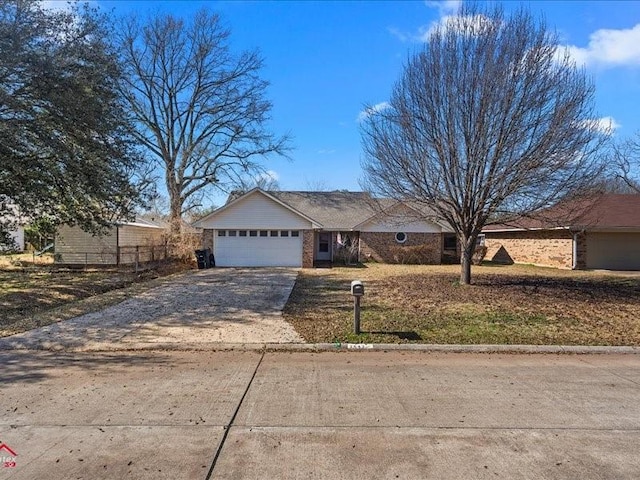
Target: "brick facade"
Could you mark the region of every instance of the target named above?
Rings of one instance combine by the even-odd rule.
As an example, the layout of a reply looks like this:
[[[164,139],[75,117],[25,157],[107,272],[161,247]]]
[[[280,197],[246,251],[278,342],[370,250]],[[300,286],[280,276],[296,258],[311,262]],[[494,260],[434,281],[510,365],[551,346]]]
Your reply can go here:
[[[303,238],[302,255],[302,268],[313,268],[314,260],[315,240],[315,234],[313,230],[303,230],[302,233]]]
[[[361,261],[374,261],[382,263],[397,263],[396,256],[397,248],[416,246],[425,246],[431,249],[431,255],[426,263],[433,264],[440,264],[442,260],[442,234],[438,233],[407,233],[407,239],[405,243],[399,244],[395,239],[395,233],[391,232],[360,232],[360,257]]]
[[[573,267],[573,233],[567,230],[550,230],[544,231],[494,232],[485,232],[485,245],[488,249],[485,259],[499,263],[519,263],[570,269]],[[578,234],[578,268],[585,268],[586,250],[586,241],[583,234]]]
[[[214,230],[212,229],[203,229],[202,238],[202,248],[205,249],[211,249],[213,252]]]

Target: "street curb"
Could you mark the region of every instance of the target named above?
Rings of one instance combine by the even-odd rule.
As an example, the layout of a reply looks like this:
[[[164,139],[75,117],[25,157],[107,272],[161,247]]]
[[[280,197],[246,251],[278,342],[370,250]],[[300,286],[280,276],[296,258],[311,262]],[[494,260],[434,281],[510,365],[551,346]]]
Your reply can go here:
[[[208,342],[186,343],[133,343],[127,344],[120,343],[116,345],[103,344],[86,345],[76,347],[72,346],[39,344],[35,345],[20,345],[10,346],[4,350],[44,350],[62,352],[115,352],[138,351],[239,351],[256,352],[260,351],[275,352],[339,352],[396,351],[438,353],[488,353],[531,354],[640,354],[640,347],[630,346],[582,346],[560,345],[485,345],[437,344],[403,344],[321,343],[310,344],[302,343],[226,343]]]

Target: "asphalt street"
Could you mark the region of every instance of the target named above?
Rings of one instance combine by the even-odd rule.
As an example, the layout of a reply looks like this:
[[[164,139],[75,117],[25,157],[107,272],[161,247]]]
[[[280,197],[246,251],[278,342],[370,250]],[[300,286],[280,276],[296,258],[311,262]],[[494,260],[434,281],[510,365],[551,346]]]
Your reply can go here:
[[[169,479],[292,479],[296,478],[395,479],[637,479],[640,466],[640,355],[475,354],[389,351],[361,352],[155,351],[85,353],[16,350],[0,352],[0,479],[94,479],[98,478]]]

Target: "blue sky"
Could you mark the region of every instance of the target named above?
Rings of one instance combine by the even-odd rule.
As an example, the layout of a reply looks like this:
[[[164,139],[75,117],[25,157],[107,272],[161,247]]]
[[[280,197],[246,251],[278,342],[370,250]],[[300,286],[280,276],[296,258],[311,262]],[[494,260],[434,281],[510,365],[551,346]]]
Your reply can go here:
[[[204,6],[219,13],[231,31],[231,46],[236,50],[259,48],[265,60],[263,77],[271,83],[268,95],[273,104],[271,129],[278,133],[290,133],[293,137],[293,161],[274,159],[265,165],[278,180],[282,189],[305,189],[321,187],[329,189],[359,189],[361,151],[358,118],[366,105],[375,105],[386,101],[407,57],[422,45],[422,37],[432,25],[455,11],[458,2],[388,1],[257,1],[203,2],[172,1],[134,2],[98,0],[97,5],[121,15],[134,10],[142,15],[158,11],[187,16]],[[640,129],[640,2],[595,1],[591,2],[567,1],[504,2],[507,11],[525,4],[535,14],[544,15],[548,25],[559,32],[563,45],[570,48],[576,60],[584,65],[596,84],[596,109],[599,117],[611,122],[616,138],[631,136]]]

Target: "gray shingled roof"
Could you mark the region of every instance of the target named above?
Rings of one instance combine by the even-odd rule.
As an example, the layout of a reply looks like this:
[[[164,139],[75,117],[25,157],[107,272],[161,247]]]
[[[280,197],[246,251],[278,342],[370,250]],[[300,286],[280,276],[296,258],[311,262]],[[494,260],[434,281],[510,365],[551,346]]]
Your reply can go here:
[[[299,212],[317,221],[326,229],[340,230],[341,229],[348,230],[372,217],[376,212],[369,194],[365,192],[335,191],[329,192],[281,191],[268,191],[267,193]]]

